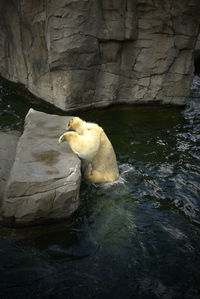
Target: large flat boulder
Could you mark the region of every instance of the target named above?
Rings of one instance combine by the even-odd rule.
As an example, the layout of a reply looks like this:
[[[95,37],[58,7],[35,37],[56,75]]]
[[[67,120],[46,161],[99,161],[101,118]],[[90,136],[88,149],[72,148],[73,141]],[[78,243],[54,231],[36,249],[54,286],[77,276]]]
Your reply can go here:
[[[0,202],[2,201],[5,188],[6,184],[12,165],[14,161],[16,148],[20,133],[16,131],[11,131],[9,132],[0,132]]]
[[[67,143],[59,144],[58,139],[65,129],[66,123],[68,123],[71,117],[52,115],[30,109],[26,117],[24,132],[19,140],[16,151],[16,156],[5,191],[2,207],[2,215],[4,222],[12,226],[29,225],[40,223],[55,219],[60,219],[69,217],[79,206],[79,193],[81,176],[80,169],[81,162],[77,156],[73,154]]]

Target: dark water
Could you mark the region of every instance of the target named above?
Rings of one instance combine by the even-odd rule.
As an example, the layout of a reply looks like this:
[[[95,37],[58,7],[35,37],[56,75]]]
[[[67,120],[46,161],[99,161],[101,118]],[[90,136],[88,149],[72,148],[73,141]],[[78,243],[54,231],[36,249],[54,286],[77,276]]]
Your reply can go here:
[[[81,207],[74,215],[70,222],[54,225],[38,227],[33,229],[15,230],[0,229],[0,298],[145,298],[200,298],[200,163],[200,98],[197,98],[199,80],[196,79],[192,87],[193,96],[189,99],[187,107],[183,109],[172,107],[120,107],[104,110],[81,113],[78,115],[87,120],[94,121],[103,126],[115,149],[120,170],[120,179],[117,183],[99,185],[89,184],[83,181],[81,187]],[[23,120],[29,105],[22,103],[7,89],[7,96],[3,90],[0,105],[1,112],[0,121],[2,129],[22,128]]]

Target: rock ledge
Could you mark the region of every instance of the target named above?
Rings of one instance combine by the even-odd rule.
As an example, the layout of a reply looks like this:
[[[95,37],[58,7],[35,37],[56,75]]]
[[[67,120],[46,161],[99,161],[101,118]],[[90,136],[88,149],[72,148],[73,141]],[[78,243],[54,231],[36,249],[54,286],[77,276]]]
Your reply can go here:
[[[81,162],[78,157],[73,154],[67,142],[60,146],[58,139],[63,132],[67,123],[71,117],[51,115],[30,109],[26,117],[24,133],[19,140],[17,147],[15,160],[7,184],[1,209],[3,220],[6,224],[13,226],[20,226],[36,224],[52,220],[60,219],[69,217],[79,206],[79,193],[81,176],[80,167]]]

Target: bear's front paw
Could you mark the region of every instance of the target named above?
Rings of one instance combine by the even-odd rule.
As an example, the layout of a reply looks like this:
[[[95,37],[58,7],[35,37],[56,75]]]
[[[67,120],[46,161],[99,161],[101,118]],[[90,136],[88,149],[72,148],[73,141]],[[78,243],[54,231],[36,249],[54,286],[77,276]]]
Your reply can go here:
[[[59,139],[59,143],[61,143],[65,141],[66,139],[65,134],[61,135]]]

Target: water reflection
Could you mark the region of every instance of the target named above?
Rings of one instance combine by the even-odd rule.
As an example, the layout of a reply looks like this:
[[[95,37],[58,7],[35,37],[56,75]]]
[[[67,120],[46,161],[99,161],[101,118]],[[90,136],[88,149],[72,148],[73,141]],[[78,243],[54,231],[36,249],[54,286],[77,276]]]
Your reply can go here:
[[[104,127],[115,148],[120,172],[120,176],[117,182],[106,184],[89,184],[83,180],[81,186],[81,205],[70,221],[60,224],[17,231],[13,230],[1,230],[0,242],[1,246],[0,270],[3,274],[0,283],[0,293],[5,297],[21,298],[21,294],[27,298],[43,297],[64,298],[198,298],[200,294],[199,288],[200,280],[200,217],[199,213],[200,203],[199,157],[200,143],[200,99],[192,97],[184,110],[174,107],[119,107],[79,114],[84,119],[97,122]]]

